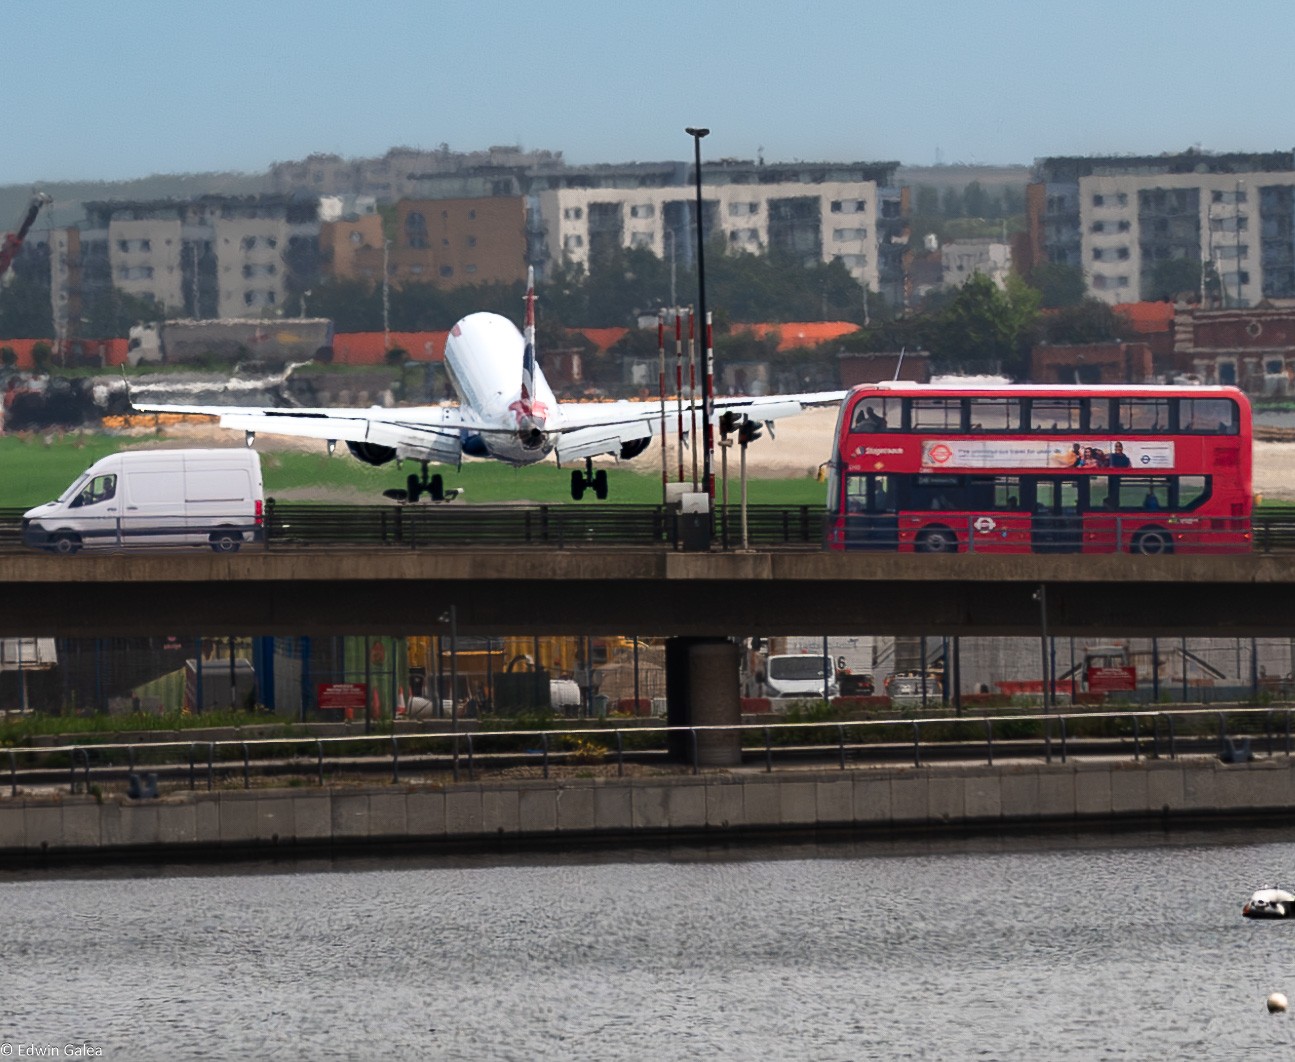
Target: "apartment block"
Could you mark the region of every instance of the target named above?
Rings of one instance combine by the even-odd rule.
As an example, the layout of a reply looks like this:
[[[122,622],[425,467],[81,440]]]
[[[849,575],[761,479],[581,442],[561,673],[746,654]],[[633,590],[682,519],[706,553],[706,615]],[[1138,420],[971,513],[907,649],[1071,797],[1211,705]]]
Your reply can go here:
[[[318,272],[320,226],[317,200],[272,196],[230,197],[213,195],[184,200],[86,202],[87,222],[78,232],[59,239],[51,263],[56,318],[70,306],[82,305],[112,288],[157,301],[169,313],[201,318],[257,318],[281,314],[285,299]],[[68,318],[69,334],[75,334],[75,322]]]
[[[1091,295],[1111,305],[1149,298],[1160,264],[1180,260],[1200,264],[1205,278],[1197,295],[1217,305],[1238,308],[1256,305],[1262,300],[1295,297],[1295,153],[1214,155],[1192,152],[1179,155],[1135,158],[1049,158],[1036,163],[1037,180],[1026,197],[1031,244],[1044,260],[1081,267]]]
[[[401,200],[396,205],[395,234],[389,246],[360,247],[354,254],[355,276],[380,282],[384,274],[392,285],[423,283],[443,288],[490,283],[512,283],[525,279],[527,260],[526,205],[521,197],[490,197],[465,199]]]
[[[702,166],[701,231],[706,242],[719,236],[732,251],[763,254],[775,251],[812,263],[839,260],[857,281],[900,301],[903,292],[902,257],[908,241],[907,196],[891,185],[896,164],[789,164],[773,166],[730,160]],[[544,188],[532,188],[532,253],[539,262],[569,260],[593,269],[601,256],[614,249],[643,248],[668,261],[691,268],[696,255],[697,196],[694,171],[683,164],[656,164],[648,167],[592,167],[585,171],[571,170]]]
[[[269,173],[273,192],[286,195],[303,193],[318,196],[368,195],[387,203],[424,194],[422,183],[429,175],[459,182],[451,195],[461,198],[500,194],[516,194],[515,188],[497,188],[489,182],[489,174],[550,165],[561,166],[561,153],[543,150],[524,152],[520,146],[493,146],[482,151],[454,152],[444,143],[434,150],[394,148],[381,157],[349,159],[333,154],[314,154],[302,160],[274,164]]]

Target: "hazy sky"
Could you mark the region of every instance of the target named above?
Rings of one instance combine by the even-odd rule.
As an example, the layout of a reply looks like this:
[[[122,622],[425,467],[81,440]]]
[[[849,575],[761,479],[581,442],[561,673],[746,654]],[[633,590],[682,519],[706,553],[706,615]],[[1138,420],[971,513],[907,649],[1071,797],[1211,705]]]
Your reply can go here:
[[[6,0],[0,14],[5,49],[0,184],[224,170],[263,171],[269,164],[323,151],[348,157],[378,155],[393,146],[471,150],[504,143],[560,151],[571,164],[691,158],[688,124],[711,127],[702,156],[793,160],[1025,163],[1044,155],[1159,153],[1198,145],[1206,151],[1263,151],[1295,147],[1295,79],[1287,54],[1295,33],[1295,4],[1288,0],[993,0],[811,0],[807,3],[706,0],[504,2],[500,0],[129,0]]]

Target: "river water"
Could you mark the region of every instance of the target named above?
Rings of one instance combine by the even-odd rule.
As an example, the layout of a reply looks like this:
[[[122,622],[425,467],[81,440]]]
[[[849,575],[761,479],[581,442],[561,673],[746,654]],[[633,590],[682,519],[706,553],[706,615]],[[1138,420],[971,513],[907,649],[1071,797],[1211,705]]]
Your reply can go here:
[[[218,869],[188,866],[0,874],[0,1059],[76,1044],[109,1059],[425,1057],[435,1059],[1221,1059],[1290,1058],[1295,1050],[1295,1015],[1268,1014],[1264,1000],[1276,990],[1295,998],[1295,922],[1250,923],[1239,912],[1250,891],[1295,873],[1295,842],[1270,831],[850,843],[749,848],[674,848],[590,854],[256,863]]]

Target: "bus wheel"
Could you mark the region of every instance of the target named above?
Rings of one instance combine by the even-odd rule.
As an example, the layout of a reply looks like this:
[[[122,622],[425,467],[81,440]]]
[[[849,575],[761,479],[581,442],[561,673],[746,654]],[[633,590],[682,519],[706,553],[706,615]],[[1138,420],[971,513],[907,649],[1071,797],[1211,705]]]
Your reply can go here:
[[[926,553],[946,553],[955,552],[957,547],[956,537],[950,529],[940,526],[935,526],[923,530],[918,536],[916,542],[916,551]]]
[[[1145,555],[1159,555],[1168,554],[1173,552],[1171,537],[1165,530],[1153,528],[1139,532],[1134,538],[1131,548],[1132,552]]]

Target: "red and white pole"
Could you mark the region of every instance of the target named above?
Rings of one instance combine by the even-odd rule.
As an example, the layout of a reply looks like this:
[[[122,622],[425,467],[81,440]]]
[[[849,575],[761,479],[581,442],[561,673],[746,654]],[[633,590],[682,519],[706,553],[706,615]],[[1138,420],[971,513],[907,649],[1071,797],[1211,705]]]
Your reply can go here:
[[[667,442],[665,335],[665,310],[661,309],[658,314],[659,397],[660,403],[660,443],[662,456],[663,505],[667,502],[668,464],[666,441]]]
[[[704,323],[703,350],[704,381],[704,451],[708,458],[705,464],[708,481],[705,487],[710,499],[710,508],[713,512],[715,492],[713,458],[714,385],[713,376],[712,322],[712,313],[708,311]]]
[[[689,311],[688,342],[689,391],[690,428],[689,437],[691,441],[692,469],[692,487],[695,492],[699,484],[698,459],[700,447],[700,440],[697,428],[697,391],[696,358],[697,343],[696,328],[696,314],[690,306]]]
[[[683,405],[682,350],[682,314],[679,307],[675,307],[676,371],[677,419],[677,479],[681,484],[684,479],[684,457],[683,438],[684,434]]]

